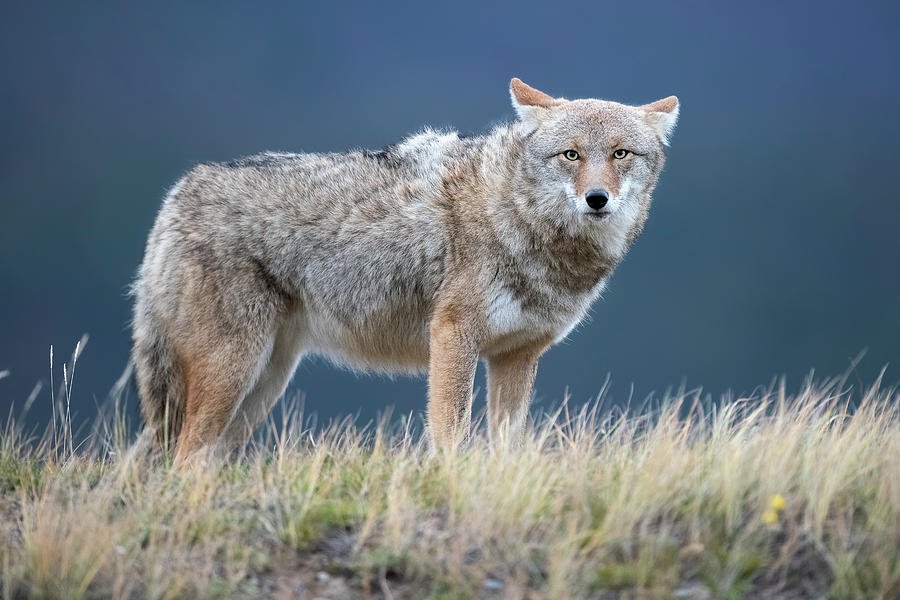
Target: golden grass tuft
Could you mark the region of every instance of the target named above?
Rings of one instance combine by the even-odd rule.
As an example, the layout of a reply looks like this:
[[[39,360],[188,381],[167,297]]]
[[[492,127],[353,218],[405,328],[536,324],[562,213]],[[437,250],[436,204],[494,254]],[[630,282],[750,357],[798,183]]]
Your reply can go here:
[[[347,421],[315,432],[304,428],[299,413],[283,413],[280,425],[270,423],[245,450],[221,467],[174,472],[165,456],[147,458],[129,450],[127,428],[119,417],[101,427],[79,448],[64,425],[33,441],[10,419],[0,442],[0,593],[3,597],[84,598],[288,597],[377,598],[742,598],[900,598],[900,394],[881,385],[853,395],[838,380],[808,384],[794,396],[777,386],[752,397],[716,404],[699,400],[699,393],[680,393],[637,415],[597,404],[539,417],[524,446],[514,451],[493,449],[480,430],[460,453],[431,455],[413,422],[384,420],[362,429]]]

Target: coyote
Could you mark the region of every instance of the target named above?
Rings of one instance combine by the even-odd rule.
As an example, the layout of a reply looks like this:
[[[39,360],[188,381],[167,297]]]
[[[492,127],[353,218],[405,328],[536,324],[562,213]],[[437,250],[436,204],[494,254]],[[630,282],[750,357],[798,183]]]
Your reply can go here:
[[[316,353],[353,368],[428,373],[427,421],[434,448],[452,450],[466,437],[470,424],[472,385],[479,357],[487,360],[489,429],[492,442],[522,439],[539,357],[578,325],[643,226],[680,106],[674,95],[637,108],[605,100],[554,98],[513,78],[509,88],[517,119],[474,137],[427,129],[381,151],[356,150],[343,153],[263,153],[226,163],[198,165],[168,192],[150,235],[134,287],[133,358],[143,415],[160,440],[174,441],[176,464],[229,453],[251,434],[283,392],[302,355]]]

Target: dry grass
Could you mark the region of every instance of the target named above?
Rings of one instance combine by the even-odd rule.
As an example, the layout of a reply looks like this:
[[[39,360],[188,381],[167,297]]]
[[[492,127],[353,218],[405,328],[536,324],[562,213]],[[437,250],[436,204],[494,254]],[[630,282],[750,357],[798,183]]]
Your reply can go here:
[[[403,420],[362,429],[346,422],[315,433],[303,429],[299,415],[290,415],[277,427],[272,423],[236,460],[219,468],[176,473],[164,458],[129,457],[125,423],[115,418],[80,448],[59,424],[40,440],[28,440],[11,420],[0,443],[0,594],[7,598],[155,597],[510,598],[744,598],[900,598],[900,395],[880,384],[858,394],[844,391],[842,380],[808,385],[793,397],[778,388],[716,406],[679,393],[635,416],[597,406],[540,418],[524,447],[514,452],[492,450],[480,432],[458,455],[431,455]]]

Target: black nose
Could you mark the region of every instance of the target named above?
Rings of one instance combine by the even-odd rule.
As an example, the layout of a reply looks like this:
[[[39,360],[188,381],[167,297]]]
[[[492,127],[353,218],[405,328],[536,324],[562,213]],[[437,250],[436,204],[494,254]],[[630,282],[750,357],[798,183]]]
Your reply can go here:
[[[609,196],[605,189],[591,189],[586,194],[586,201],[589,207],[595,210],[603,209],[609,201]]]

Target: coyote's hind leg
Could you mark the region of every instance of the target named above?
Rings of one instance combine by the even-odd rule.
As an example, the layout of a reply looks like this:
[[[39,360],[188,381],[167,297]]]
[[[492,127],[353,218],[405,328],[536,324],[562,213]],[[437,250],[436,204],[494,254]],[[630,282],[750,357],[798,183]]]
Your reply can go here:
[[[227,451],[220,439],[228,424],[234,418],[243,398],[256,377],[259,364],[266,362],[268,350],[256,344],[228,344],[206,355],[184,360],[186,385],[186,413],[183,427],[177,443],[175,464],[181,466],[196,460],[217,457]]]
[[[251,270],[240,270],[223,273],[207,268],[189,279],[181,296],[181,317],[176,347],[182,370],[186,395],[183,426],[177,441],[175,463],[180,466],[206,458],[215,458],[231,450],[221,436],[231,420],[239,418],[236,414],[245,395],[251,391],[270,358],[275,338],[275,322],[279,312],[284,309],[284,302]]]
[[[245,441],[265,419],[278,399],[282,396],[293,373],[303,354],[306,328],[301,310],[295,310],[294,314],[279,320],[272,349],[264,366],[252,389],[243,398],[239,407],[233,412],[219,443],[224,448],[235,448]]]

